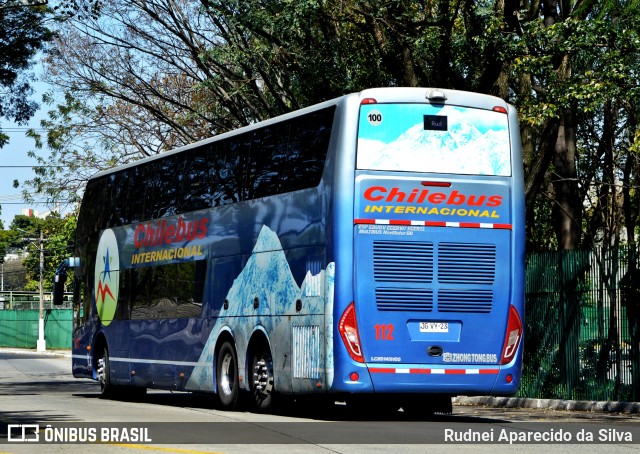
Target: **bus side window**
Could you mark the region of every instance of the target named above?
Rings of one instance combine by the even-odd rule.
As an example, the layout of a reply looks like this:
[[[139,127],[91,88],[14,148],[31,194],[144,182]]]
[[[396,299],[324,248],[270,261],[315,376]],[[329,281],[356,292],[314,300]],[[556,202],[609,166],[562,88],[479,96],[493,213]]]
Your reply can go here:
[[[331,134],[334,108],[316,112],[311,115],[296,119],[292,124],[287,153],[292,163],[286,168],[288,175],[284,178],[299,185],[291,190],[302,189],[317,186],[320,182],[323,172]]]
[[[132,288],[131,280],[135,278],[134,276],[135,270],[131,269],[121,270],[119,276],[120,287],[119,290],[118,304],[116,310],[115,318],[118,320],[127,320],[131,318],[132,300],[131,292]]]
[[[207,160],[207,154],[208,148],[199,148],[183,162],[182,175],[178,200],[178,212],[183,213],[209,208],[214,205],[211,193],[214,189],[211,183],[209,171],[210,164]]]
[[[247,180],[248,163],[252,137],[252,133],[245,133],[217,143],[216,149],[217,185],[219,185],[222,197],[220,205],[242,201],[248,199]]]
[[[252,144],[249,176],[250,180],[249,189],[251,193],[249,198],[258,198],[286,192],[290,192],[290,184],[287,180],[287,168],[291,165],[290,158],[287,154],[287,145],[289,134],[289,124],[285,123],[266,127],[255,131]]]
[[[140,268],[132,270],[132,276],[128,281],[129,288],[127,292],[132,303],[131,319],[193,318],[201,316],[207,265],[205,260],[197,260]]]
[[[90,313],[90,304],[91,300],[90,295],[87,295],[85,281],[86,277],[76,272],[74,274],[74,281],[73,290],[74,294],[73,299],[73,306],[74,326],[78,326],[85,323]]]

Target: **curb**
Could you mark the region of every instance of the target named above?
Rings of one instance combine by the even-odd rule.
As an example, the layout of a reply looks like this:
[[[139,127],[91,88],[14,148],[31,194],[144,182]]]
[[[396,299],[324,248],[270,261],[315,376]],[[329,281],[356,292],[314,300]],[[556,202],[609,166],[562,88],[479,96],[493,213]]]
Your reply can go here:
[[[37,349],[22,348],[0,347],[0,352],[16,354],[39,355],[55,356],[66,357],[71,357],[71,350],[60,350],[56,349],[50,350],[46,350],[42,352],[35,350]]]
[[[584,411],[614,413],[619,413],[640,414],[640,402],[595,401],[566,400],[554,399],[538,399],[524,398],[483,396],[479,397],[470,397],[461,396],[453,398],[453,403],[458,405],[479,406],[486,406],[500,408],[518,408],[541,409],[564,411]]]

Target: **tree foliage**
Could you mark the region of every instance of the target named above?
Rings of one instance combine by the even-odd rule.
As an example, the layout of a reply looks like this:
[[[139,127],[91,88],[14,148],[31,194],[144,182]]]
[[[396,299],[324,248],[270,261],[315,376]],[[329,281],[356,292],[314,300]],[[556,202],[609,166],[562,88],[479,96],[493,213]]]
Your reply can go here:
[[[611,152],[629,157],[629,126],[624,119],[635,116],[640,91],[637,78],[640,49],[638,2],[571,2],[543,1],[540,10],[536,9],[537,2],[530,2],[530,8],[524,10],[521,36],[501,48],[512,63],[510,67],[513,90],[518,94],[515,102],[520,108],[527,178],[527,201],[530,230],[539,225],[535,220],[540,197],[550,200],[551,222],[560,249],[574,249],[585,243],[593,244],[606,237],[608,242],[620,234],[620,222],[617,234],[606,230],[594,211],[585,208],[593,208],[599,193],[614,198],[621,197],[621,167],[611,168]],[[613,120],[611,108],[620,121]],[[530,238],[535,238],[536,232],[531,231]]]
[[[34,56],[52,38],[52,33],[46,26],[44,20],[46,13],[46,8],[41,6],[29,6],[21,7],[2,2],[0,6],[0,119],[4,118],[20,124],[26,123],[36,110],[37,104],[29,98],[33,91],[31,87],[31,75],[27,72],[33,63]],[[0,149],[8,142],[8,136],[0,129]]]
[[[75,234],[76,220],[74,216],[61,217],[57,214],[53,214],[44,219],[19,215],[14,218],[8,230],[0,232],[0,240],[8,248],[25,250],[29,253],[23,262],[26,273],[26,281],[19,284],[21,288],[13,288],[15,290],[38,291],[40,280],[40,247],[43,251],[43,285],[44,291],[48,292],[52,290],[53,275],[59,264],[73,252],[73,242]],[[42,232],[43,242],[40,242],[40,232]]]
[[[53,199],[78,194],[90,172],[150,155],[340,95],[373,86],[436,86],[494,94],[516,105],[519,110],[525,159],[529,248],[556,247],[567,250],[586,244],[620,241],[626,226],[631,242],[639,220],[638,181],[638,115],[640,36],[639,0],[545,0],[499,1],[403,0],[386,1],[284,0],[116,0],[109,2],[78,0],[67,3],[66,16],[49,59],[50,81],[64,97],[50,97],[51,108],[47,137],[33,136],[65,169],[44,169],[30,184]]]

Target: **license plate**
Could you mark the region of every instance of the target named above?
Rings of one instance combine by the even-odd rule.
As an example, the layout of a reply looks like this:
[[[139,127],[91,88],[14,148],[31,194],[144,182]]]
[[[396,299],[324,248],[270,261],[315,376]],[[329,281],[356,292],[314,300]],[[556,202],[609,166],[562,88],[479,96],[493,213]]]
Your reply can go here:
[[[449,322],[420,322],[420,332],[431,333],[449,333]]]

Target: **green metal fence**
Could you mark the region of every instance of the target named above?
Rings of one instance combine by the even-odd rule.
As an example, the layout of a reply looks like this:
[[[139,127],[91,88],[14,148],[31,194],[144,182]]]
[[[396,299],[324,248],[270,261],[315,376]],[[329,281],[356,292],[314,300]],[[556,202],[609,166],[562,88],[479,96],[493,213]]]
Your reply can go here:
[[[38,329],[40,299],[38,292],[24,292],[0,292],[0,347],[29,348],[35,348],[39,336]],[[65,294],[65,303],[61,306],[53,306],[50,292],[46,293],[43,300],[44,314],[44,333],[47,349],[63,348],[67,349],[71,347],[71,336],[73,315],[71,308],[71,294]]]
[[[522,386],[518,396],[525,397],[592,400],[611,400],[638,401],[640,397],[640,357],[639,352],[640,276],[637,251],[621,248],[604,250],[530,253],[527,260],[525,348]]]
[[[38,337],[38,330],[39,310],[32,310],[0,310],[0,347],[35,348]],[[47,349],[71,349],[72,309],[46,309],[44,313],[44,332]]]

